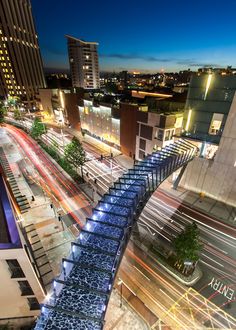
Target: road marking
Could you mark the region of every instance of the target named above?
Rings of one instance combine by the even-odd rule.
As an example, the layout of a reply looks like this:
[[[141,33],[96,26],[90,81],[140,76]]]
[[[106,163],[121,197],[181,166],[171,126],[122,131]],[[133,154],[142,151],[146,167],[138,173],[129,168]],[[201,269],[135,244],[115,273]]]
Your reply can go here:
[[[164,294],[178,306],[181,306],[177,303],[176,302],[173,298],[172,298],[164,291],[162,289],[158,289]]]
[[[134,268],[141,274],[149,281],[150,281],[150,278],[148,277],[140,270],[135,266],[132,267]]]
[[[234,290],[230,288],[231,287],[218,280],[213,277],[211,281],[208,285],[209,286],[214,290],[218,292],[222,295],[226,297],[229,301],[232,301],[234,298]]]
[[[219,230],[218,230],[212,226],[210,226],[200,221],[195,218],[194,218],[183,212],[181,213],[183,214],[189,218],[199,223],[203,226],[205,226],[225,236],[231,239],[236,240],[236,237],[231,236]],[[228,228],[229,230],[230,228],[222,224],[220,224]],[[218,222],[212,219],[214,223],[215,221],[216,223]]]
[[[126,283],[122,280],[123,285],[135,296],[137,296],[135,292],[131,289],[130,288]]]
[[[227,254],[229,253],[217,247],[211,243],[207,242],[206,244],[211,246],[215,249],[220,251],[226,254]]]
[[[224,265],[221,264],[208,256],[203,253],[200,255],[202,255],[211,260],[217,264],[224,268]]]

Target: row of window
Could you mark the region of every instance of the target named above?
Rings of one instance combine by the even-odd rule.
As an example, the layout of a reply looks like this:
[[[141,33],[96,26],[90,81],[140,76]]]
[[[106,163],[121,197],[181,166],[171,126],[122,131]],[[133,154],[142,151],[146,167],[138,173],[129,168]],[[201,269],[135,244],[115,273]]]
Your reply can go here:
[[[19,262],[15,259],[10,259],[5,261],[7,262],[11,275],[11,278],[25,278],[25,275],[22,269],[19,264]],[[21,281],[17,281],[19,286],[20,291],[22,296],[27,296],[34,295],[34,293],[30,285],[27,280],[19,280]],[[27,299],[30,310],[39,310],[40,308],[39,302],[38,301],[36,297],[27,297]]]

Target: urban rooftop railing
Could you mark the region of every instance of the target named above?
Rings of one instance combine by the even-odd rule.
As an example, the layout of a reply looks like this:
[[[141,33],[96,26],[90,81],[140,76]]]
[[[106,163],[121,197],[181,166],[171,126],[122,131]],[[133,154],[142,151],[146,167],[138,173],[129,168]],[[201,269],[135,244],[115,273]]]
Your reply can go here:
[[[172,173],[193,159],[197,151],[195,146],[184,140],[179,140],[174,143],[138,162],[114,184],[98,203],[94,209],[91,218],[88,218],[76,241],[71,244],[71,253],[67,258],[62,260],[61,274],[54,280],[52,290],[43,305],[35,329],[54,329],[101,330],[104,324],[104,320],[109,298],[117,271],[130,236],[133,225],[142,211],[147,201],[159,185]]]

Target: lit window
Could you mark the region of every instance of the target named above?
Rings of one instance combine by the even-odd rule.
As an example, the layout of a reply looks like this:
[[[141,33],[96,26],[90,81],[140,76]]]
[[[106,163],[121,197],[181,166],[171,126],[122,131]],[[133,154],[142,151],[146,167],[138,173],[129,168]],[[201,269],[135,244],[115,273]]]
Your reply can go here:
[[[212,118],[209,130],[209,134],[214,135],[215,135],[219,134],[223,119],[224,115],[225,114],[215,113],[214,113],[212,117]]]

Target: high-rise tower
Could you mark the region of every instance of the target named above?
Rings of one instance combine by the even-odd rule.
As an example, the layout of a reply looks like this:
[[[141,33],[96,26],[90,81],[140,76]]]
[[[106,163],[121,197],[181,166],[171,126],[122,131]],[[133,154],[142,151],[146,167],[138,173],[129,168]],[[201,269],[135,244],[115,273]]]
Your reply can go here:
[[[36,32],[32,15],[30,0],[0,0],[0,97],[17,96],[29,107],[35,106],[35,102],[39,88],[45,87],[45,81],[43,71],[42,61]]]
[[[96,89],[100,87],[99,77],[99,73],[98,56],[97,49],[98,43],[94,42],[87,42],[70,36],[66,36],[68,44],[68,52],[72,82],[73,87],[81,87],[87,89]]]

